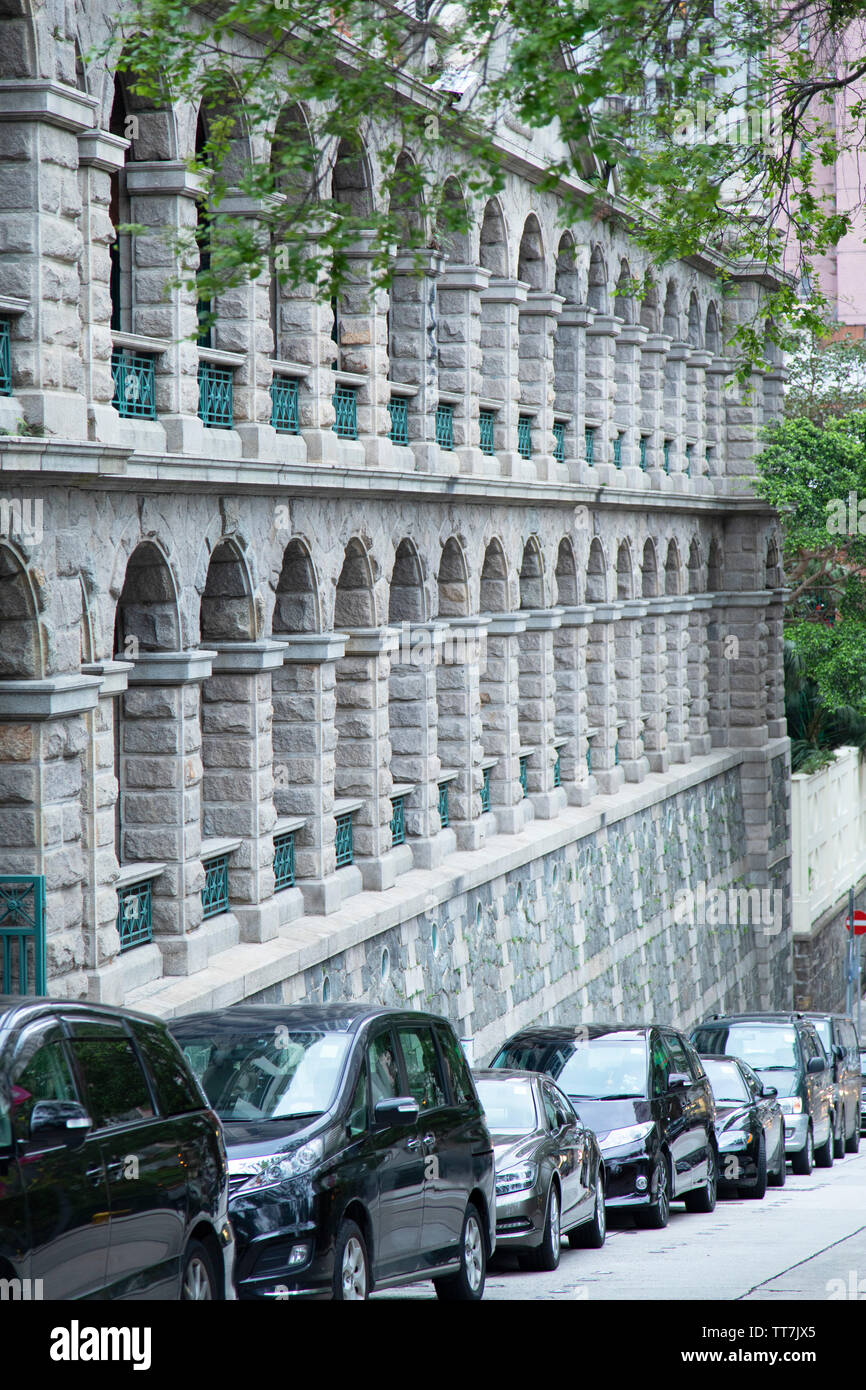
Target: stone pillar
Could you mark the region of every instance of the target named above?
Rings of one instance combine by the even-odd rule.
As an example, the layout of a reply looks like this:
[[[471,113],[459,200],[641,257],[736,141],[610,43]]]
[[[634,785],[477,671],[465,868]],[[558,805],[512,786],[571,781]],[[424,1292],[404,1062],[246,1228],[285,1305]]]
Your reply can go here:
[[[175,258],[165,234],[167,228],[173,236],[193,234],[197,224],[197,200],[200,195],[200,179],[181,161],[133,161],[128,164],[125,175],[132,222],[148,229],[135,236],[133,276],[133,333],[166,340],[165,350],[155,359],[156,409],[165,432],[169,453],[205,452],[204,425],[198,417],[198,349],[195,338],[198,315],[195,289],[170,287],[177,270]]]
[[[230,855],[228,871],[230,907],[240,923],[242,941],[264,941],[276,936],[280,920],[280,905],[274,897],[273,832],[275,823],[272,728],[272,672],[282,666],[284,649],[281,643],[266,639],[246,642],[216,642],[212,675],[202,683],[203,836],[240,838],[241,846]]]
[[[516,279],[493,278],[481,293],[482,397],[496,402],[498,407],[495,423],[495,447],[502,475],[530,479],[536,476],[533,464],[521,458],[517,450],[517,439],[520,390],[519,367],[519,311],[527,299],[528,285]]]
[[[726,492],[730,495],[753,495],[750,480],[754,473],[754,458],[758,441],[758,431],[763,422],[764,411],[761,373],[755,372],[753,377],[744,381],[732,381],[726,394],[725,424],[726,428]],[[726,301],[726,319],[734,330],[739,323],[752,323],[761,312],[761,301],[764,293],[758,279],[741,279],[735,276],[731,287],[732,293]]]
[[[672,611],[669,599],[650,597],[647,601],[647,615],[642,626],[642,701],[644,721],[643,742],[651,772],[667,772],[670,760],[668,745],[668,709],[666,631],[666,615]]]
[[[390,293],[389,375],[395,381],[416,386],[417,392],[407,399],[409,439],[418,472],[439,472],[439,447],[436,442],[435,418],[439,394],[439,376],[437,352],[437,279],[444,263],[442,257],[428,249],[396,257]],[[455,409],[455,444],[457,435],[457,413]],[[461,420],[461,435],[466,430]]]
[[[657,457],[657,469],[661,474],[654,485],[680,492],[686,491],[685,464],[685,444],[687,413],[686,390],[686,363],[692,351],[691,345],[684,341],[674,341],[669,348],[665,359],[664,376],[664,414],[661,446],[661,452]],[[670,440],[668,470],[664,469],[664,438]]]
[[[668,726],[668,750],[671,763],[687,762],[692,754],[688,738],[690,716],[690,691],[687,676],[689,653],[689,621],[693,603],[689,596],[684,595],[670,598],[672,609],[666,620],[666,639]]]
[[[712,599],[707,595],[692,596],[692,608],[689,618],[689,637],[687,671],[690,696],[689,711],[689,745],[693,756],[700,756],[711,752],[712,741],[709,729],[709,702],[708,665],[709,657],[707,637],[708,616],[712,608]]]
[[[153,937],[163,954],[163,973],[189,975],[207,964],[205,932],[197,931],[202,921],[201,893],[205,880],[200,856],[202,759],[199,685],[212,673],[213,650],[197,650],[143,653],[135,660],[123,701],[120,735],[121,807],[121,864],[162,862],[167,867],[153,884]]]
[[[456,846],[455,830],[440,828],[438,812],[438,777],[441,765],[437,692],[438,667],[444,640],[444,627],[437,623],[405,623],[401,624],[399,645],[392,655],[388,687],[388,719],[391,750],[391,772],[394,784],[411,784],[413,788],[405,803],[405,823],[415,866],[435,869]]]
[[[3,872],[44,875],[48,993],[56,997],[78,997],[87,992],[87,951],[93,932],[82,919],[83,896],[88,878],[82,843],[82,757],[88,745],[86,718],[96,707],[102,678],[75,674],[42,679],[0,680],[0,842],[3,846]]]
[[[26,300],[28,306],[18,322],[15,346],[15,394],[27,423],[51,435],[80,440],[88,439],[87,403],[81,352],[81,294],[80,269],[83,253],[78,135],[94,128],[98,103],[92,95],[52,80],[40,78],[0,82],[0,235],[4,256],[2,293]]]
[[[350,629],[345,654],[337,666],[335,797],[359,799],[362,803],[354,818],[355,865],[360,869],[364,889],[381,891],[392,886],[399,875],[412,867],[412,851],[408,844],[392,848],[390,823],[392,816],[391,796],[393,781],[390,764],[388,690],[392,653],[397,649],[398,631],[386,627]]]
[[[518,340],[519,351],[520,399],[521,412],[532,414],[535,449],[533,460],[538,478],[568,482],[568,469],[554,458],[553,409],[555,394],[554,371],[554,338],[557,320],[565,301],[562,296],[537,290],[529,290],[526,302],[519,310]]]
[[[770,597],[765,610],[765,621],[767,629],[766,664],[766,691],[768,734],[769,739],[784,738],[787,734],[787,722],[785,717],[783,648],[784,642],[783,620],[786,592],[784,588],[769,590]]]
[[[642,658],[642,625],[648,611],[648,603],[643,600],[624,600],[622,615],[615,626],[616,686],[616,702],[618,718],[619,759],[627,782],[641,782],[649,770],[649,761],[645,754],[642,736],[643,725]]]
[[[784,367],[780,365],[763,373],[763,425],[769,424],[782,414],[784,397],[784,385],[788,374]]]
[[[617,693],[615,675],[615,621],[619,616],[623,606],[622,602],[592,604],[593,623],[590,629],[587,651],[587,725],[597,731],[591,742],[592,771],[600,792],[613,795],[623,785],[625,778],[624,768],[616,760],[616,747],[618,731]]]
[[[295,838],[295,876],[308,914],[328,915],[339,909],[344,897],[361,889],[360,874],[351,868],[335,873],[334,785],[336,736],[336,663],[344,654],[347,638],[344,634],[303,633],[299,634],[277,633],[277,640],[284,645],[283,666],[272,672],[274,805],[278,817],[304,816],[305,823]]]
[[[388,436],[390,431],[387,340],[387,296],[385,290],[372,284],[372,261],[377,253],[374,247],[376,232],[359,232],[357,241],[348,248],[349,274],[339,301],[339,368],[357,379],[357,417],[359,438],[363,444],[366,462],[374,466],[393,467],[393,447]]]
[[[305,444],[307,461],[321,465],[334,465],[339,459],[338,439],[333,430],[335,412],[332,400],[335,384],[332,364],[337,353],[331,335],[333,317],[324,286],[306,283],[296,286],[287,283],[276,288],[276,356],[309,367],[299,392],[299,423],[301,436]]]
[[[650,332],[642,348],[640,378],[641,400],[640,423],[640,434],[646,437],[646,471],[653,487],[661,486],[660,480],[663,476],[663,450],[665,411],[664,389],[665,383],[665,357],[673,341],[668,335]]]
[[[83,253],[80,268],[80,314],[82,325],[81,354],[84,373],[83,387],[88,406],[88,429],[91,440],[109,443],[120,443],[119,415],[112,405],[114,389],[111,367],[112,340],[111,335],[110,258],[109,246],[115,236],[109,213],[112,173],[123,167],[128,141],[98,130],[90,130],[79,135],[79,177],[82,212],[81,221]]]
[[[766,611],[770,591],[730,592],[726,596],[727,636],[736,638],[736,655],[730,661],[728,740],[730,745],[736,747],[757,748],[767,742],[769,737],[767,703],[767,651],[768,633]]]
[[[438,711],[438,750],[441,770],[456,770],[459,776],[449,785],[449,822],[456,834],[456,848],[471,850],[481,848],[487,829],[481,818],[482,761],[485,755],[482,738],[480,667],[485,641],[487,622],[484,618],[474,617],[448,619],[440,661],[436,672]]]
[[[567,803],[567,792],[561,787],[554,787],[554,767],[556,756],[556,689],[554,635],[562,620],[562,611],[556,608],[525,611],[526,631],[518,636],[519,664],[519,726],[521,745],[534,750],[527,764],[527,791],[536,818],[547,819],[557,816]]]
[[[729,631],[726,593],[707,594],[711,604],[707,624],[709,702],[708,719],[712,747],[727,747],[730,715],[731,650],[729,654]]]
[[[481,267],[448,262],[437,282],[437,306],[436,321],[439,383],[442,389],[462,400],[454,409],[455,429],[455,445],[460,461],[461,473],[490,473],[498,471],[497,458],[481,453],[479,442],[479,397],[482,393],[482,374],[481,333],[482,293],[488,286],[491,272]]]
[[[706,404],[705,451],[706,473],[714,491],[724,493],[726,469],[725,380],[730,371],[730,362],[726,357],[714,356],[706,370]]]
[[[589,628],[593,620],[593,605],[563,606],[560,627],[554,633],[556,694],[556,735],[568,740],[561,748],[561,782],[571,805],[586,805],[597,789],[596,779],[587,768],[587,715],[586,656]]]
[[[566,302],[557,320],[554,344],[555,394],[554,402],[556,411],[570,416],[570,421],[571,449],[566,448],[566,458],[571,454],[572,462],[569,470],[571,481],[594,481],[594,470],[587,470],[584,457],[586,348],[586,329],[594,318],[594,312],[586,306]]]
[[[525,615],[512,613],[491,614],[487,632],[487,663],[481,679],[481,703],[484,755],[499,759],[490,774],[491,810],[495,811],[498,833],[518,833],[526,820],[523,792],[519,779],[519,758],[520,736],[518,717],[519,682],[519,636],[526,628]]]
[[[687,408],[686,431],[687,442],[691,444],[690,491],[704,494],[713,493],[714,487],[707,479],[706,449],[707,445],[707,372],[713,360],[712,354],[704,350],[692,350],[686,361],[686,404]]]
[[[595,426],[594,463],[596,480],[613,481],[616,473],[612,466],[612,422],[616,389],[615,370],[617,341],[623,326],[614,315],[596,313],[593,322],[586,328],[585,423]]]
[[[624,324],[616,343],[616,386],[615,429],[621,433],[621,480],[626,487],[641,488],[647,486],[647,476],[640,466],[641,402],[641,369],[648,330],[641,324]],[[614,452],[611,444],[611,458]]]

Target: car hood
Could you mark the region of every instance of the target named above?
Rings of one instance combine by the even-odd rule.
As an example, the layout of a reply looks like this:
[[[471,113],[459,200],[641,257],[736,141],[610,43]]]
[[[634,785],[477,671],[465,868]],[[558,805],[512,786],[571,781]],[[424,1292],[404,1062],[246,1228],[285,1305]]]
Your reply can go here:
[[[637,1098],[606,1100],[587,1100],[575,1097],[569,1097],[584,1126],[594,1131],[599,1139],[613,1130],[653,1120],[651,1102],[644,1098]]]
[[[779,1070],[760,1068],[752,1068],[760,1077],[764,1085],[775,1087],[780,1098],[796,1094],[799,1088],[800,1078],[797,1069],[787,1069]]]
[[[496,1171],[500,1172],[519,1163],[532,1160],[541,1137],[538,1133],[518,1136],[498,1134],[492,1134]]]
[[[229,1121],[222,1122],[225,1145],[229,1159],[249,1159],[273,1154],[285,1149],[294,1149],[301,1137],[310,1137],[321,1128],[321,1117],[304,1117],[269,1120]]]
[[[739,1124],[747,1120],[749,1113],[749,1107],[747,1103],[735,1102],[722,1102],[716,1101],[716,1124],[718,1129],[737,1128]]]

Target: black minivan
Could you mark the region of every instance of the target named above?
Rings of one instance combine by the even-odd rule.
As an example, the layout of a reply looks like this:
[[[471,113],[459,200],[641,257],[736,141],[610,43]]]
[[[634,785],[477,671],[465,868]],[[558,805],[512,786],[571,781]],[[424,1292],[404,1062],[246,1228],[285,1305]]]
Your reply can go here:
[[[232,1273],[234,1242],[228,1215],[228,1170],[219,1124],[163,1022],[132,1011],[81,1002],[0,996],[0,1278],[12,1298],[234,1299]]]
[[[291,1006],[243,1005],[177,1018],[170,1026],[224,1127],[230,1174],[230,1212],[237,1242],[236,1283],[241,1298],[317,1294],[342,1299],[366,1299],[372,1290],[431,1279],[440,1299],[479,1300],[483,1293],[487,1261],[495,1245],[495,1190],[493,1145],[463,1051],[448,1021],[434,1015],[347,1004]]]

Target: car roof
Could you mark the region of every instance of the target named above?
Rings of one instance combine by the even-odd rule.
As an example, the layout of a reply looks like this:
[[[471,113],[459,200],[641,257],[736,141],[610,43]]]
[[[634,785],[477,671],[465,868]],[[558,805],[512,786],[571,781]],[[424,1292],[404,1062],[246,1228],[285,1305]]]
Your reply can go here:
[[[320,1027],[325,1023],[333,1031],[355,1032],[365,1023],[377,1018],[414,1021],[443,1022],[441,1016],[414,1011],[372,1006],[359,1002],[337,1002],[325,1004],[239,1004],[216,1010],[205,1010],[179,1016],[167,1022],[172,1033],[196,1031],[207,1025],[231,1025],[242,1029],[284,1025],[291,1027]]]
[[[551,1083],[552,1078],[541,1072],[511,1068],[481,1068],[472,1070],[473,1079],[512,1081],[537,1081],[544,1080]]]
[[[809,1020],[828,1020],[846,1022],[853,1025],[853,1020],[850,1015],[837,1012],[829,1012],[809,1011],[803,1013],[803,1017]]]
[[[547,1025],[528,1026],[511,1035],[502,1046],[510,1045],[522,1039],[552,1042],[570,1040],[577,1037],[594,1039],[610,1034],[632,1034],[644,1038],[652,1029],[662,1029],[676,1032],[680,1030],[669,1024],[650,1023],[592,1022],[579,1024]]]
[[[717,1024],[728,1024],[742,1022],[775,1023],[786,1022],[795,1024],[804,1021],[810,1021],[810,1016],[798,1011],[756,1011],[746,1013],[718,1014],[709,1016],[693,1026],[692,1030]]]
[[[57,999],[46,996],[0,995],[0,1030],[17,1028],[37,1019],[61,1011],[67,1017],[100,1015],[117,1019],[126,1018],[154,1025],[164,1024],[165,1020],[135,1009],[84,1000]]]

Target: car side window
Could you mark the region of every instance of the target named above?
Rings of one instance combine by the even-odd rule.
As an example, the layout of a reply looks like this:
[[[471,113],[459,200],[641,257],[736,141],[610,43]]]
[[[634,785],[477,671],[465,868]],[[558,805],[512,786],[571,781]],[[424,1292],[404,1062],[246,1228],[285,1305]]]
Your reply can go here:
[[[542,1093],[543,1105],[548,1128],[552,1131],[556,1131],[560,1127],[560,1123],[557,1118],[556,1106],[552,1095],[546,1086],[542,1086]]]
[[[575,1110],[568,1098],[556,1086],[551,1086],[551,1091],[554,1098],[557,1110],[562,1116],[561,1124],[575,1124],[579,1125],[581,1123]]]
[[[148,1082],[131,1041],[121,1026],[98,1021],[91,1027],[88,1023],[75,1020],[72,1049],[85,1082],[90,1112],[96,1129],[119,1126],[154,1118],[155,1113]]]
[[[682,1045],[690,1066],[690,1070],[693,1077],[697,1080],[704,1080],[705,1076],[705,1071],[698,1055],[690,1043],[684,1041]]]
[[[693,1069],[685,1050],[680,1041],[675,1034],[664,1034],[664,1041],[672,1061],[672,1070],[693,1078]]]
[[[367,1075],[366,1064],[362,1063],[360,1074],[353,1095],[347,1120],[347,1131],[350,1137],[355,1138],[366,1132],[368,1125],[367,1094]]]
[[[652,1095],[657,1097],[666,1094],[668,1087],[668,1079],[670,1068],[670,1059],[660,1036],[657,1034],[653,1036],[651,1048],[651,1073]]]
[[[429,1027],[402,1027],[397,1030],[407,1076],[409,1094],[415,1099],[422,1110],[428,1110],[448,1104],[444,1079],[432,1032]]]
[[[437,1027],[436,1033],[441,1048],[451,1085],[451,1093],[455,1104],[474,1104],[476,1099],[470,1076],[468,1064],[462,1048],[448,1027]]]
[[[371,1103],[374,1108],[379,1100],[400,1096],[400,1080],[393,1037],[390,1030],[380,1034],[371,1041],[368,1050],[368,1061],[370,1076]]]
[[[804,1029],[799,1034],[800,1041],[804,1062],[807,1066],[810,1060],[816,1056],[820,1056],[816,1042],[808,1030]]]
[[[12,1113],[14,1130],[17,1138],[27,1141],[29,1134],[30,1119],[34,1108],[39,1101],[60,1101],[75,1102],[79,1099],[67,1056],[59,1036],[46,1040],[46,1029],[36,1029],[24,1035],[17,1051],[12,1073]]]
[[[176,1115],[206,1108],[207,1103],[190,1077],[182,1054],[170,1035],[158,1027],[131,1020],[130,1026],[149,1066],[156,1088],[161,1113],[165,1115]]]

